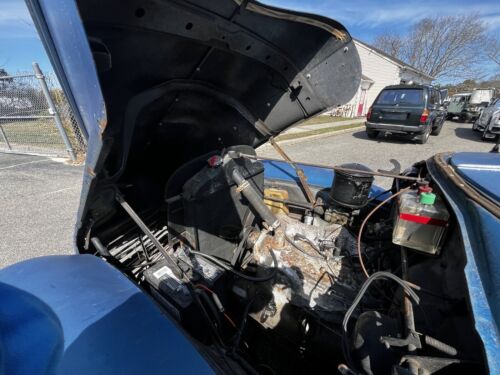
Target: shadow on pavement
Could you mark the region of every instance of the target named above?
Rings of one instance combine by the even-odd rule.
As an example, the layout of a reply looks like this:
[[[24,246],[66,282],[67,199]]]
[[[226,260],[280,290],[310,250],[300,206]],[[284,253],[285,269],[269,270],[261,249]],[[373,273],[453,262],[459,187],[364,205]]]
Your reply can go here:
[[[481,132],[476,132],[471,129],[473,128],[456,128],[454,131],[456,136],[460,138],[476,142],[482,143],[486,142],[482,140],[481,136]]]
[[[351,134],[354,138],[381,143],[406,144],[414,144],[415,142],[411,140],[408,136],[398,135],[385,135],[381,133],[375,139],[371,139],[367,137],[366,131],[358,131]]]

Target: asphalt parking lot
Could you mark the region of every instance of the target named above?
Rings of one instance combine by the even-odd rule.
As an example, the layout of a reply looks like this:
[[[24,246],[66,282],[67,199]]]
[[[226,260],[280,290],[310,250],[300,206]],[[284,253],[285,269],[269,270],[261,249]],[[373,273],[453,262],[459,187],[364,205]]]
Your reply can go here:
[[[44,157],[4,154],[0,153],[0,232],[2,236],[0,243],[0,268],[30,257],[54,254],[67,254],[73,252],[73,234],[75,219],[79,201],[83,167],[70,166]],[[379,137],[376,141],[368,139],[363,129],[342,134],[326,136],[319,138],[288,141],[282,143],[282,147],[294,160],[330,164],[340,164],[348,162],[359,162],[367,165],[373,169],[393,169],[392,159],[397,160],[403,170],[415,162],[429,157],[439,152],[452,151],[489,151],[494,144],[482,142],[478,134],[472,132],[470,124],[446,122],[440,135],[436,137],[432,136],[426,145],[419,145],[400,139]],[[266,145],[259,149],[260,156],[279,157],[270,146]],[[390,181],[386,179],[377,179],[377,183],[383,186],[390,186]]]
[[[60,162],[45,157],[9,154],[0,153],[0,268],[31,257],[55,254],[68,254],[73,252],[72,239],[76,213],[79,201],[83,167],[66,165]]]

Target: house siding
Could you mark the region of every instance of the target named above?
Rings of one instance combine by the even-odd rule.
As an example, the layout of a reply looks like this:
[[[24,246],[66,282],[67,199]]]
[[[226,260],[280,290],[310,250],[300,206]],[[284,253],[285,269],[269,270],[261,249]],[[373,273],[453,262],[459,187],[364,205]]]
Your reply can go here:
[[[400,68],[395,63],[383,58],[369,49],[365,46],[355,41],[355,44],[360,57],[363,74],[373,80],[374,82],[367,91],[365,101],[366,104],[363,112],[366,113],[367,108],[371,106],[382,89],[387,86],[397,84],[400,82]]]
[[[363,103],[363,109],[361,115],[364,116],[369,108],[373,103],[381,90],[387,86],[412,81],[418,84],[431,84],[432,80],[428,77],[401,66],[396,62],[387,57],[383,56],[357,40],[353,40],[360,57],[362,70],[362,74],[372,80],[373,84],[369,88],[366,93]],[[348,104],[351,109],[349,114],[353,117],[358,116],[358,110],[362,98],[360,86],[357,92]]]

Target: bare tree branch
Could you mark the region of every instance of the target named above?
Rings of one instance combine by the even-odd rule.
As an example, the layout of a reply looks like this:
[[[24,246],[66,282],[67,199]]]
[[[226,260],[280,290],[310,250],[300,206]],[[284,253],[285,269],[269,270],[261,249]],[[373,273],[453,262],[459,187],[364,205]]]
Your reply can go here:
[[[404,42],[398,35],[388,33],[384,34],[378,36],[375,40],[374,45],[385,52],[392,56],[397,57],[401,56],[403,54]]]
[[[500,67],[500,40],[494,36],[488,38],[485,45],[486,49],[485,53],[488,59],[489,59]]]
[[[438,17],[424,19],[412,26],[407,35],[401,36],[386,33],[378,36],[375,41],[375,46],[387,53],[438,79],[443,77],[452,78],[469,78],[477,76],[483,52],[486,28],[483,21],[476,15],[470,15]]]

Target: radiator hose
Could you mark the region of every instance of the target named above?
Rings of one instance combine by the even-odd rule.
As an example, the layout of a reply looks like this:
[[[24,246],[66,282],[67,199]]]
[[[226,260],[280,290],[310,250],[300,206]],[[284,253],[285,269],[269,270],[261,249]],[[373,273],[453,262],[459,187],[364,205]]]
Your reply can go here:
[[[270,231],[274,231],[275,229],[279,227],[280,223],[279,221],[267,206],[265,205],[261,196],[252,185],[249,181],[244,178],[237,167],[233,169],[232,176],[233,181],[237,184],[237,191],[241,193],[248,201],[250,205],[257,213],[265,223]]]

